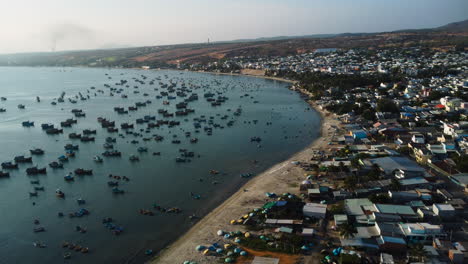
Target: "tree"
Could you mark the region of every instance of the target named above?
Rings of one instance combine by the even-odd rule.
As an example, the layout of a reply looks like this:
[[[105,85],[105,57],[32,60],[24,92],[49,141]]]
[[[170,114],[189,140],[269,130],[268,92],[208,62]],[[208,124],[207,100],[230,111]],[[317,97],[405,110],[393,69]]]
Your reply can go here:
[[[384,112],[399,113],[399,109],[397,105],[392,101],[394,100],[386,99],[380,99],[377,103],[377,108],[376,108],[378,112]]]
[[[338,228],[340,236],[344,237],[342,238],[347,238],[354,237],[354,233],[356,233],[356,229],[355,228],[352,224],[348,223],[340,224]]]
[[[381,194],[372,194],[369,196],[369,200],[374,203],[382,204],[389,203],[390,201],[390,196],[389,198],[388,194],[383,193]]]
[[[374,111],[370,109],[366,109],[366,111],[365,109],[361,115],[364,119],[371,121],[375,121],[376,119],[375,113]]]
[[[457,170],[458,170],[463,173],[467,173],[468,171],[468,155],[464,154],[460,156],[454,156],[453,159],[456,165]]]
[[[344,181],[344,188],[350,191],[354,191],[358,182],[358,180],[357,176],[353,176],[348,176]]]
[[[401,190],[402,186],[400,182],[396,179],[392,178],[394,179],[391,180],[390,189],[394,191],[398,191]]]
[[[423,244],[418,243],[418,244],[411,245],[409,249],[409,256],[413,258],[420,262],[424,262],[424,261],[428,254],[426,250],[425,249]]]

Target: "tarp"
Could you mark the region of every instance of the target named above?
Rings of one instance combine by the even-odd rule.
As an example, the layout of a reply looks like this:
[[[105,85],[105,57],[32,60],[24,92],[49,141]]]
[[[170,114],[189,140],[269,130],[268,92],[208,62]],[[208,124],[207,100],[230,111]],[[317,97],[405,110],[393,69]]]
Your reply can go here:
[[[269,209],[276,205],[276,202],[269,202],[265,204],[264,205],[262,208],[267,209]]]

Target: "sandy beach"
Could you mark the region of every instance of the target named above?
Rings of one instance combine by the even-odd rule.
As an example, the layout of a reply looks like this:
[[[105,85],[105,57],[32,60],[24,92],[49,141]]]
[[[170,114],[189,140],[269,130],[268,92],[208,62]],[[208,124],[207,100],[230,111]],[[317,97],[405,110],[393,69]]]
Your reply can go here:
[[[207,244],[227,242],[216,234],[217,230],[231,231],[244,230],[243,226],[237,225],[230,225],[230,220],[238,218],[253,209],[263,206],[266,200],[265,193],[268,192],[283,193],[287,192],[298,194],[299,190],[298,185],[301,181],[305,179],[304,171],[299,167],[293,164],[293,161],[309,161],[313,150],[323,149],[328,148],[328,144],[334,135],[335,131],[334,127],[339,125],[339,121],[331,114],[319,109],[313,102],[309,102],[311,106],[319,112],[322,120],[321,133],[319,137],[307,147],[286,160],[273,166],[264,172],[256,176],[243,186],[228,199],[203,218],[197,223],[185,234],[155,257],[150,263],[165,264],[175,264],[182,263],[187,260],[202,263],[218,263],[218,257],[212,256],[205,256],[194,249],[198,245],[207,245]],[[280,81],[293,82],[290,80],[285,80],[278,78],[273,78]],[[264,78],[264,76],[256,76]]]

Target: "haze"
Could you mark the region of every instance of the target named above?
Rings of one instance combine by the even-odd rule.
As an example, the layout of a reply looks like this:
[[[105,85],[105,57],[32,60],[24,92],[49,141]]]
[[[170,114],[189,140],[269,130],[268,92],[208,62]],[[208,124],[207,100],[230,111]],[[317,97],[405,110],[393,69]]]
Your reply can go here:
[[[200,42],[215,41],[288,35],[299,35],[352,32],[373,32],[436,27],[449,23],[467,19],[468,1],[464,0],[293,0],[282,1],[274,0],[175,0],[168,1],[156,0],[20,0],[12,1],[0,0],[0,30],[1,34],[0,53],[6,53],[126,47]]]

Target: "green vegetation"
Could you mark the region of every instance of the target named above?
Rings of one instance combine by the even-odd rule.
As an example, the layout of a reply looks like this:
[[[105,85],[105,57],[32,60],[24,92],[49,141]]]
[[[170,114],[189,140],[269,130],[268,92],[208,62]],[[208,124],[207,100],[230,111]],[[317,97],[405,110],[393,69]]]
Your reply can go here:
[[[419,243],[417,244],[411,245],[409,249],[409,254],[410,258],[419,262],[424,262],[424,261],[428,255],[427,251],[424,249],[424,245]]]
[[[372,194],[369,196],[369,200],[374,203],[382,204],[391,203],[391,200],[387,193],[382,193],[380,194]]]
[[[254,237],[242,239],[240,244],[245,247],[255,250],[264,251],[278,252],[292,254],[296,254],[301,252],[301,247],[303,244],[303,240],[301,236],[294,234],[282,234],[280,239],[276,239],[271,236],[265,237],[263,239],[259,237]]]
[[[380,112],[384,112],[399,113],[399,109],[397,105],[390,99],[380,99],[377,103],[377,108],[376,110]]]
[[[339,225],[338,228],[340,236],[346,239],[347,238],[354,237],[354,234],[357,232],[355,227],[351,224],[349,223],[346,223]]]

